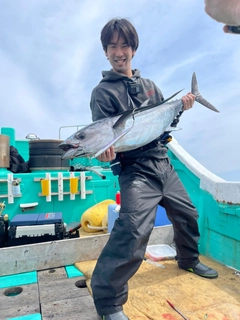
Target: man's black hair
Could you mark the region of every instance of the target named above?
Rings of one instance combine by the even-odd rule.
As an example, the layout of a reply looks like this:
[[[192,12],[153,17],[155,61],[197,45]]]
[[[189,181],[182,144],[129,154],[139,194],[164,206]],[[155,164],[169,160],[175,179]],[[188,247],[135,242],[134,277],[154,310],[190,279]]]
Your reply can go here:
[[[101,40],[104,51],[107,51],[107,48],[111,41],[113,37],[114,32],[118,32],[118,37],[123,37],[127,45],[131,47],[133,51],[137,50],[139,44],[139,40],[137,32],[135,28],[132,24],[131,22],[126,19],[115,18],[111,20],[103,27],[103,28],[101,32]]]

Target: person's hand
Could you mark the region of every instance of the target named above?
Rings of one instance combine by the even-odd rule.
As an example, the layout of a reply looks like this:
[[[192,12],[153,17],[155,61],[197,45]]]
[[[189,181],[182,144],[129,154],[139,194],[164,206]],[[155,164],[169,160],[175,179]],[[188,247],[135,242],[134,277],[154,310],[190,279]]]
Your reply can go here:
[[[226,33],[236,34],[234,35],[239,34],[240,34],[240,26],[230,26],[226,25],[223,27],[223,31]]]
[[[205,0],[205,10],[208,15],[215,20],[223,23],[230,26],[239,26],[240,24],[240,1],[238,0]],[[224,32],[226,32],[228,28],[224,28]]]
[[[191,94],[193,93],[188,93],[187,95],[182,97],[183,106],[183,110],[185,110],[185,111],[191,108],[192,108],[193,105],[195,100],[195,95]]]
[[[114,147],[112,146],[96,158],[100,161],[103,162],[109,162],[115,159],[116,157],[116,155],[114,151]]]

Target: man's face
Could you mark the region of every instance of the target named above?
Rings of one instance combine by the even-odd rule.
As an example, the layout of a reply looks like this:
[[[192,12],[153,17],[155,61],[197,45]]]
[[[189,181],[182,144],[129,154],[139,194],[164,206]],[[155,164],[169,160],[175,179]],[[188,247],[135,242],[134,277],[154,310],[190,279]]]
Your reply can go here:
[[[111,65],[113,69],[113,71],[118,72],[124,74],[129,77],[132,77],[131,60],[135,53],[130,46],[128,46],[123,37],[119,36],[117,32],[115,32],[111,41],[108,46],[106,51],[105,54],[108,58]]]

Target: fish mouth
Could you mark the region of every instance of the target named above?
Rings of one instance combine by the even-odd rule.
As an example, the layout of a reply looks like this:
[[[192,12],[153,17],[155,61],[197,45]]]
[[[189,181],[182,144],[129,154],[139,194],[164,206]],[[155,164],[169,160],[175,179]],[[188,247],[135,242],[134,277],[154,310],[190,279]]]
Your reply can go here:
[[[61,143],[57,146],[64,151],[68,151],[70,149],[75,149],[79,147],[79,144],[75,144],[64,142]]]
[[[60,144],[59,145],[58,147],[64,151],[64,154],[62,155],[62,159],[73,159],[73,158],[82,156],[85,153],[81,152],[83,151],[82,147],[81,147],[77,144],[72,144],[64,143],[64,142]]]

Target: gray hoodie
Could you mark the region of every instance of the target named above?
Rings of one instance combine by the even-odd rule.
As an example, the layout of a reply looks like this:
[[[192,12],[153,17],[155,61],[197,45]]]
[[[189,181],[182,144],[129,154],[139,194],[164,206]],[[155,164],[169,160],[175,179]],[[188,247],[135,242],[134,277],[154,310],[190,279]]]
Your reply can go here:
[[[154,83],[154,82],[148,79],[141,78],[139,70],[135,69],[131,78],[128,77],[123,74],[112,71],[102,71],[103,78],[97,86],[93,89],[91,97],[90,106],[92,113],[92,120],[96,121],[109,116],[116,115],[130,109],[138,107],[147,100],[149,105],[164,100],[162,93],[158,87]],[[121,153],[121,156],[125,159],[144,157],[161,159],[163,158],[167,158],[167,148],[161,143],[157,141],[157,145],[150,144],[146,145],[146,150],[142,148],[139,148],[132,151]],[[129,84],[137,84],[140,92],[133,94],[128,90]]]
[[[112,71],[103,71],[102,74],[103,78],[98,85],[94,88],[92,92],[90,106],[92,113],[92,120],[95,121],[103,118],[121,113],[129,109],[133,109],[133,107],[138,107],[144,102],[149,99],[148,104],[159,102],[163,100],[163,96],[160,90],[151,80],[147,79],[141,78],[140,71],[136,69],[133,72],[133,77],[129,78],[123,74]],[[140,90],[140,92],[133,94],[128,90],[129,84],[136,84]]]

